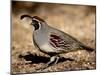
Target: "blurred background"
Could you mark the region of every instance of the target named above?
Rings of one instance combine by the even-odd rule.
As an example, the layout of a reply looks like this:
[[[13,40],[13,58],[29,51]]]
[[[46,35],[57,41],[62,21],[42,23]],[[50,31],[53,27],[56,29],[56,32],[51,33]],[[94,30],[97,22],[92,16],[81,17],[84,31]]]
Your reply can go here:
[[[35,49],[35,48],[32,41],[32,27],[26,22],[24,21],[23,23],[20,19],[20,16],[24,14],[29,14],[27,15],[35,16],[35,15],[40,17],[44,19],[49,25],[53,27],[63,31],[71,35],[79,40],[88,46],[95,48],[95,37],[96,17],[96,6],[79,5],[63,4],[48,3],[34,2],[16,1],[12,1],[12,36],[12,72],[25,72],[23,73],[30,72],[36,72],[35,67],[29,69],[29,68],[28,69],[24,66],[26,66],[25,63],[23,67],[21,64],[19,68],[18,62],[19,63],[24,63],[18,57],[19,54],[27,54],[27,52],[36,53],[38,55],[46,56],[44,54]],[[77,59],[80,58],[85,60],[84,63],[86,60],[91,62],[91,60],[93,64],[91,65],[87,63],[85,63],[85,67],[83,62],[81,65],[83,64],[83,66],[81,66],[81,68],[78,66],[73,66],[68,69],[65,68],[65,70],[77,70],[77,67],[79,70],[83,69],[87,69],[87,65],[89,69],[95,69],[95,52],[94,52],[91,54],[90,54],[86,52],[80,53],[80,51],[78,51],[78,52],[67,55],[73,57]],[[55,71],[63,71],[56,68]],[[75,54],[77,55],[79,56],[75,56]],[[74,62],[77,64],[80,64],[78,63]],[[63,68],[61,69],[64,69],[64,65]],[[69,65],[71,65],[70,62]],[[27,65],[28,67],[29,67],[29,65]],[[50,71],[52,71],[51,68]],[[34,70],[32,69],[34,68]],[[68,65],[68,62],[67,63]],[[61,65],[60,66],[61,68]]]

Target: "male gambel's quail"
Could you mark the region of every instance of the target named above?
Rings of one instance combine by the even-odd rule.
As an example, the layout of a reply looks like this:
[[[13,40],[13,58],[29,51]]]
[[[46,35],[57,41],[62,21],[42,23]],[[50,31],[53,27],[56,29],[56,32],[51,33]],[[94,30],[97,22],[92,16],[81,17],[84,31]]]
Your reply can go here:
[[[95,50],[85,45],[73,37],[69,35],[68,34],[61,31],[57,29],[51,27],[42,19],[37,16],[34,16],[32,17],[28,15],[22,15],[21,18],[22,19],[26,17],[31,19],[32,21],[31,25],[33,26],[35,30],[34,31],[33,36],[33,40],[34,44],[38,47],[40,51],[45,53],[49,55],[51,58],[49,62],[47,63],[48,65],[54,62],[55,64],[57,63],[60,56],[59,55],[59,54],[72,51],[86,49],[84,50],[91,51]]]

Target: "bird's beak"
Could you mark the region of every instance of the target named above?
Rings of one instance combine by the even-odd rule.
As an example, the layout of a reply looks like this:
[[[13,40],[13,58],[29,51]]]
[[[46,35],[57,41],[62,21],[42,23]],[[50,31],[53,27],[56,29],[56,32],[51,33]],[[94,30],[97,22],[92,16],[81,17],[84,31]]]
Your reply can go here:
[[[32,25],[33,25],[33,23],[29,24]]]

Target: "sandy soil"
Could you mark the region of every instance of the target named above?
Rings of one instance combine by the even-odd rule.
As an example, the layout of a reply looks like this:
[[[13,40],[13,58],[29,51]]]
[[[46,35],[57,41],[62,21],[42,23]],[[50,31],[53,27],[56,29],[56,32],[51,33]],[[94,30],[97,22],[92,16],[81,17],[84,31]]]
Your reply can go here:
[[[32,27],[27,22],[23,22],[20,20],[20,16],[23,14],[28,14],[33,16],[36,15],[42,18],[51,26],[67,33],[71,35],[79,40],[88,46],[89,46],[95,49],[95,43],[96,43],[95,36],[95,18],[96,16],[95,9],[96,11],[95,6],[91,6],[73,5],[48,4],[40,3],[20,2],[13,2],[12,9],[12,53],[11,51],[12,61],[11,65],[12,69],[12,73],[24,73],[43,72],[48,72],[63,71],[67,71],[86,70],[92,70],[96,68],[96,52],[95,50],[92,52],[88,52],[85,50],[80,50],[63,54],[61,54],[63,58],[60,59],[58,63],[49,67],[44,70],[38,70],[38,69],[43,67],[49,60],[50,59],[49,56],[39,51],[35,48],[33,43],[32,40]],[[73,60],[70,59],[75,59]]]

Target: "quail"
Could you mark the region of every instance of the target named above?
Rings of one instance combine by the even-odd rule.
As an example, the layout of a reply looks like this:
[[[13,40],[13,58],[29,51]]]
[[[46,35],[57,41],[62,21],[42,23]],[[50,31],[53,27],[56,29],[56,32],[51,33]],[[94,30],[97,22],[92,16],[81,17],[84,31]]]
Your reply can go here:
[[[30,15],[23,15],[19,18],[23,19],[24,18],[30,18],[32,22],[31,23],[32,26],[34,27],[33,38],[34,45],[42,52],[48,54],[50,56],[50,60],[47,64],[48,67],[51,63],[55,63],[55,65],[58,61],[60,57],[59,54],[68,52],[78,50],[82,50],[93,51],[94,49],[85,45],[79,41],[75,38],[68,34],[64,32],[52,27],[47,24],[47,22],[40,18],[41,17],[35,16],[31,17]]]

